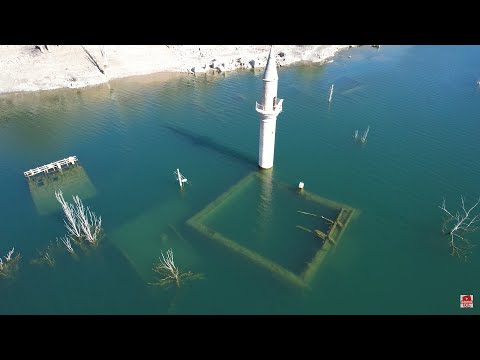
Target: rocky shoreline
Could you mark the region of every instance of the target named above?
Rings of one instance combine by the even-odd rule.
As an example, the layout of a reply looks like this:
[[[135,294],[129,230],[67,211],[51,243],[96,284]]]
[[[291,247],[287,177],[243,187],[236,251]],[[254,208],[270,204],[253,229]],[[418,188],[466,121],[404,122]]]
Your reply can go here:
[[[268,45],[103,45],[0,45],[0,94],[66,88],[79,88],[107,83],[113,79],[164,72],[177,72],[195,74],[213,72],[226,72],[241,69],[264,68],[270,48]],[[321,63],[328,61],[340,50],[347,49],[355,45],[274,45],[274,52],[276,56],[277,66],[285,66],[303,61]]]

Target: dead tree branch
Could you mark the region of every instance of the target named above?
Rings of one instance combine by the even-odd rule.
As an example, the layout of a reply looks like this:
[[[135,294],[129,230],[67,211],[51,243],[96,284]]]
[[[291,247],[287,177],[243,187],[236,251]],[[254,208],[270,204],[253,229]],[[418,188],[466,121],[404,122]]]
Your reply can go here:
[[[64,220],[65,226],[70,234],[79,238],[81,237],[81,233],[76,214],[75,208],[72,204],[68,203],[64,200],[62,191],[60,190],[54,192],[57,199],[60,203],[68,221]]]
[[[180,287],[182,282],[188,280],[201,279],[205,278],[203,274],[195,274],[190,271],[183,273],[177,267],[174,262],[172,249],[168,249],[166,258],[164,255],[162,250],[161,253],[161,258],[159,258],[159,263],[154,264],[153,270],[165,277],[152,284],[155,285],[164,286],[168,286],[174,284],[178,287]]]
[[[471,252],[473,246],[470,241],[466,238],[466,234],[475,232],[480,229],[479,223],[480,219],[480,213],[473,216],[472,212],[480,202],[480,196],[476,203],[467,210],[463,196],[461,196],[461,210],[458,210],[454,213],[450,211],[446,208],[446,200],[444,199],[441,206],[438,207],[446,214],[442,226],[442,231],[444,235],[449,236],[449,243],[452,253],[450,255],[462,257],[466,260],[466,258]]]

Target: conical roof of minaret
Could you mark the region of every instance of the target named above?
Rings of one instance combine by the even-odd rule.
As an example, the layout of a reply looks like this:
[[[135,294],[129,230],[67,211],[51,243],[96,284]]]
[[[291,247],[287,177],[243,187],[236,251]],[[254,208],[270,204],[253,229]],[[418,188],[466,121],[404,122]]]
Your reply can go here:
[[[269,81],[278,80],[278,76],[275,57],[273,50],[273,46],[272,44],[264,73],[263,80]]]

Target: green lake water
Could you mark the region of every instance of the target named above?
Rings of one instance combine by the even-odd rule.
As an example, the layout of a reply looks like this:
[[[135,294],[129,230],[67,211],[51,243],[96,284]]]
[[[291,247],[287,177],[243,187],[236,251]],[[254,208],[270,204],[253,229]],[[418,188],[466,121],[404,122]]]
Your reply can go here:
[[[450,208],[457,210],[462,194],[470,205],[480,196],[480,86],[480,46],[385,46],[353,48],[337,54],[334,62],[324,65],[299,65],[279,69],[278,97],[284,99],[283,112],[278,116],[274,170],[235,191],[203,220],[203,224],[298,274],[321,245],[321,240],[296,226],[326,230],[326,223],[297,210],[336,217],[336,210],[300,200],[294,189],[301,180],[309,192],[356,209],[338,243],[317,270],[307,289],[299,289],[188,225],[187,221],[251,173],[257,172],[259,117],[254,104],[262,98],[262,71],[244,71],[195,77],[177,73],[167,78],[152,76],[112,81],[109,87],[0,95],[0,254],[5,256],[12,247],[22,255],[15,278],[0,278],[0,314],[479,314],[478,309],[459,309],[459,296],[466,293],[480,298],[480,249],[475,247],[467,262],[451,256],[447,238],[441,234],[442,213],[438,206],[445,197]],[[67,201],[74,192],[101,217],[105,235],[97,248],[77,249],[75,258],[59,246],[54,252],[55,267],[30,263],[51,243],[66,233],[60,207],[31,191],[23,171],[72,155],[78,156],[83,170],[63,182]],[[152,268],[161,252],[172,247],[176,265],[182,270],[205,274],[204,279],[185,282],[181,288],[163,288],[150,285],[157,277]],[[177,167],[190,181],[181,192],[173,174]],[[366,144],[355,143],[352,136],[356,128],[361,133],[370,125]],[[330,84],[335,84],[332,103],[327,102]],[[480,232],[469,235],[472,243],[480,242]]]

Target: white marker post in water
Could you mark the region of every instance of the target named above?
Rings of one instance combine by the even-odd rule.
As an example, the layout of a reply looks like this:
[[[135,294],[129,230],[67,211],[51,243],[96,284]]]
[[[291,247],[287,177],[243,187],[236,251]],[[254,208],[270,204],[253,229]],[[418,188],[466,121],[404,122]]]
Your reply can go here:
[[[188,180],[181,174],[178,168],[177,167],[175,174],[179,183],[180,188],[183,189],[183,185],[185,182],[186,184]]]
[[[332,84],[330,88],[329,98],[328,100],[329,104],[331,102],[333,93],[334,85]]]

